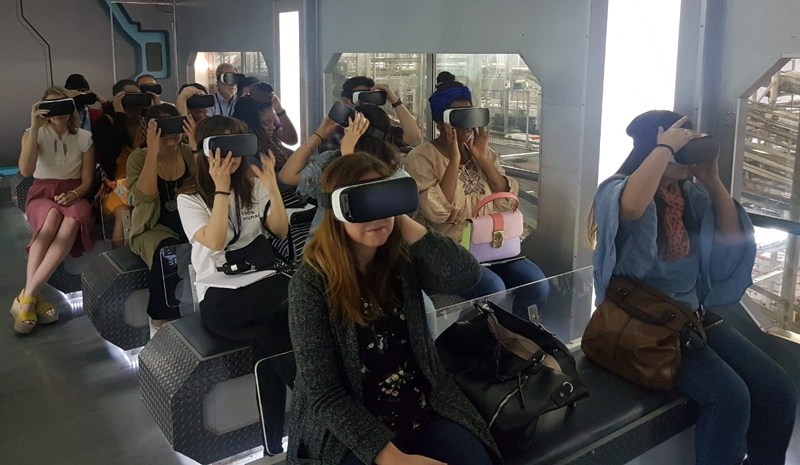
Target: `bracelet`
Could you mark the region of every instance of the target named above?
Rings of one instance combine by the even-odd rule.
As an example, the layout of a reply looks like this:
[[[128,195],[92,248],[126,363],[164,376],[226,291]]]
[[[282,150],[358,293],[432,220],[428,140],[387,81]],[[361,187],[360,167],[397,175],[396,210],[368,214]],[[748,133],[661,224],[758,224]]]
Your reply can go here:
[[[280,112],[276,113],[277,118],[278,117],[282,117],[286,115],[286,110],[281,110]]]
[[[75,190],[72,190],[68,192],[67,195],[72,194],[74,194],[76,198],[76,201],[80,199],[80,197]]]
[[[315,135],[319,138],[321,142],[324,142],[324,138],[318,133],[316,132],[312,134]]]
[[[191,152],[194,154],[198,154],[202,153],[202,149],[198,147],[199,148],[197,148]]]
[[[232,194],[228,191],[216,191],[213,196],[220,195],[230,196]]]
[[[661,147],[666,148],[671,152],[672,156],[675,156],[675,150],[670,146],[666,144],[659,144],[655,147],[657,148]]]
[[[396,108],[402,105],[403,105],[403,103],[402,99],[398,99],[398,101],[394,103],[391,104],[392,108]]]

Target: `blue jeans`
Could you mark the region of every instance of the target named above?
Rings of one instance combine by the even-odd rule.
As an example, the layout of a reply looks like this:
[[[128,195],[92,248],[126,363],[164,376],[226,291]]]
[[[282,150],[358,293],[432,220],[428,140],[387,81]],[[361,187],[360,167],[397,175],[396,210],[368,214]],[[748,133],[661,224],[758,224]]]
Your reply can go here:
[[[796,390],[787,373],[773,360],[727,323],[723,323],[707,331],[708,345],[704,350],[684,349],[682,363],[675,386],[698,404],[699,412],[696,427],[696,464],[701,465],[728,465],[741,463],[746,452],[748,465],[783,465],[794,425],[797,399]],[[695,335],[691,345],[698,347],[703,343]]]
[[[422,456],[449,464],[468,465],[492,465],[491,460],[483,444],[469,431],[451,420],[441,417],[437,417],[428,423],[419,433],[413,444],[407,445],[394,444],[406,454]],[[339,465],[364,465],[350,451]]]
[[[545,279],[545,275],[536,264],[526,259],[521,259],[515,261],[483,267],[480,280],[472,289],[459,295],[465,299],[470,300],[504,291],[504,290],[524,285]],[[549,282],[543,281],[533,285],[527,286],[523,289],[516,291],[512,311],[515,315],[528,320],[528,308],[533,305],[541,305],[546,301],[549,294]]]

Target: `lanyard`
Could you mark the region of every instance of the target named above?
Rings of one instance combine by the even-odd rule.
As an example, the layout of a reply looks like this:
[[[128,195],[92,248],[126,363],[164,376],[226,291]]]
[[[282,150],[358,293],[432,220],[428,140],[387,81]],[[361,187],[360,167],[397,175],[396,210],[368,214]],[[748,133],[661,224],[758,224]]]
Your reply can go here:
[[[227,244],[226,248],[229,247],[238,241],[240,237],[242,229],[241,214],[238,196],[234,193],[231,194],[235,196],[235,203],[237,222],[237,226],[234,226],[231,218],[229,214],[229,222],[234,231],[234,235],[230,242]]]

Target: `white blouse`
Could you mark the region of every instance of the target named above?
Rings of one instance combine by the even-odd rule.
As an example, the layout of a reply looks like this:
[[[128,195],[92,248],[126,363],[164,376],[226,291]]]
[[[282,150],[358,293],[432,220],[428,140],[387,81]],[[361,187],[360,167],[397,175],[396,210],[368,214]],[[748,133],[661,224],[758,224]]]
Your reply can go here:
[[[35,179],[58,179],[62,180],[73,179],[81,179],[82,175],[83,155],[94,143],[90,132],[79,128],[76,134],[66,133],[60,137],[48,123],[38,129],[38,158],[34,175]]]

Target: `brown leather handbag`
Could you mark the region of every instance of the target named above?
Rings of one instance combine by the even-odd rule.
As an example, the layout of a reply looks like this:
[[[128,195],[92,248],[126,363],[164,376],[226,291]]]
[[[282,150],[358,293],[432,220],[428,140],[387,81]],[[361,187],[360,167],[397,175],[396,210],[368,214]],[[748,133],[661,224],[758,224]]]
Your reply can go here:
[[[589,359],[611,372],[639,386],[658,391],[666,391],[672,388],[681,363],[681,348],[688,343],[691,332],[697,333],[706,345],[706,335],[701,323],[693,311],[667,296],[655,288],[644,283],[614,276],[608,286],[606,298],[593,315],[582,338],[582,349]]]

